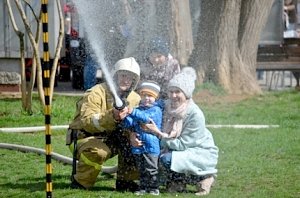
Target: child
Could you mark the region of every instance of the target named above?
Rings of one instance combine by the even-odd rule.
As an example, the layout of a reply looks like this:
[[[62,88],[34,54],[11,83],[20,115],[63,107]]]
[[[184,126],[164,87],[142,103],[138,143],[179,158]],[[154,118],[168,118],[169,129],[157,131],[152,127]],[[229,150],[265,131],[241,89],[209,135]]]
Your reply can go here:
[[[146,81],[141,84],[138,89],[138,92],[141,97],[141,101],[139,107],[130,110],[128,115],[122,122],[123,127],[135,132],[137,137],[142,144],[141,146],[132,146],[132,152],[135,157],[140,175],[140,186],[139,190],[134,193],[137,195],[142,195],[148,192],[153,195],[159,195],[158,170],[158,159],[160,152],[160,141],[158,137],[153,134],[149,133],[143,129],[143,125],[148,123],[153,122],[160,128],[162,123],[162,110],[156,100],[159,96],[160,88],[158,84],[152,81]]]

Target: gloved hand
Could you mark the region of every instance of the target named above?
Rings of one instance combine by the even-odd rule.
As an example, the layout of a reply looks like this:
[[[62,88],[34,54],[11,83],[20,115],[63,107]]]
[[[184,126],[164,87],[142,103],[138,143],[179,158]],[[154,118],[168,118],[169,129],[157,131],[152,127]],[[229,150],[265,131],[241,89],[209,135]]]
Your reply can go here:
[[[113,116],[115,121],[118,122],[122,121],[129,113],[129,109],[126,105],[123,109],[119,109],[113,108]]]

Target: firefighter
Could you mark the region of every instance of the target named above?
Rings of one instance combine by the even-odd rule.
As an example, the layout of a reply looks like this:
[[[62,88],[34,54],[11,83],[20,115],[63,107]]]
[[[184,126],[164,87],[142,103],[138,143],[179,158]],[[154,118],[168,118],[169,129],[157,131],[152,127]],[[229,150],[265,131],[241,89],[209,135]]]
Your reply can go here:
[[[67,144],[70,148],[78,162],[73,164],[73,168],[77,172],[73,171],[71,179],[71,188],[90,189],[95,183],[102,166],[105,161],[117,155],[118,155],[118,167],[116,183],[116,191],[135,191],[138,187],[134,180],[138,179],[138,174],[130,148],[129,137],[129,131],[122,130],[119,126],[120,121],[128,114],[128,108],[137,106],[140,100],[140,96],[134,91],[140,79],[140,69],[139,65],[134,58],[130,57],[119,60],[115,65],[113,75],[113,79],[118,97],[121,99],[123,104],[128,104],[123,108],[114,108],[116,97],[112,94],[114,93],[107,82],[98,84],[87,90],[82,98],[77,102],[74,120],[70,123],[67,135]]]

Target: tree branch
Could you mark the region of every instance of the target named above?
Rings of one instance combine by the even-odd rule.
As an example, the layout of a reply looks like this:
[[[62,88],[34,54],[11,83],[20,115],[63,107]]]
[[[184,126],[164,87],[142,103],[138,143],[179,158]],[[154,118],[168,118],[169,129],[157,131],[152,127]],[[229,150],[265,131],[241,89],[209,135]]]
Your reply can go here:
[[[37,85],[42,84],[41,76],[42,76],[41,66],[41,62],[40,57],[38,45],[35,40],[32,33],[29,22],[28,21],[24,10],[22,4],[21,6],[20,0],[15,0],[15,3],[20,13],[22,19],[25,26],[26,31],[28,35],[30,41],[33,47],[34,53],[34,57],[37,64],[37,74],[38,72],[37,79]],[[38,89],[40,100],[44,106],[45,103],[44,98],[43,89],[39,88],[42,86],[38,86]]]
[[[53,91],[54,84],[55,80],[56,73],[58,60],[59,59],[62,46],[64,35],[64,18],[62,12],[61,5],[59,0],[56,0],[56,4],[58,9],[58,13],[60,22],[59,35],[54,58],[52,67],[51,71],[50,88],[50,104],[52,103]]]
[[[21,66],[20,64],[21,70],[21,85],[22,103],[22,108],[26,110],[27,106],[26,97],[26,84],[25,65],[25,55],[24,48],[25,50],[24,43],[24,33],[19,30],[15,21],[15,19],[12,10],[11,5],[9,0],[6,0],[6,2],[9,14],[10,19],[14,30],[19,38],[20,42],[20,52]]]

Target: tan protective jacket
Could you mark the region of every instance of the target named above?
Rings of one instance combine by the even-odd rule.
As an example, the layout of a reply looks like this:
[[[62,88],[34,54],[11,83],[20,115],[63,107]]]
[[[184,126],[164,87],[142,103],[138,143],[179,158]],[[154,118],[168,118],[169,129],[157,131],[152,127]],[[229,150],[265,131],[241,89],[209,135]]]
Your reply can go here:
[[[117,126],[113,118],[112,110],[113,106],[114,99],[112,94],[109,89],[107,83],[103,83],[97,85],[86,91],[83,97],[77,102],[76,107],[76,111],[74,119],[69,126],[72,129],[84,130],[87,132],[92,133],[111,132],[115,130]],[[140,100],[140,96],[136,92],[132,91],[127,97],[127,101],[130,107],[137,107]]]

